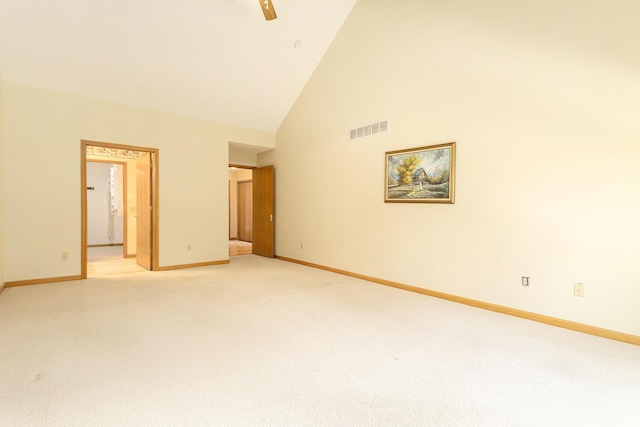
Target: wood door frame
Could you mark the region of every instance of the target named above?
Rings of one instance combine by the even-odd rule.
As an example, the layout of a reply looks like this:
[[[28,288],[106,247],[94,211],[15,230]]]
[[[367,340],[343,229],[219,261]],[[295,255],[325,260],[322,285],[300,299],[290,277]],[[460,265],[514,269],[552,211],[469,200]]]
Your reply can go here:
[[[86,162],[109,164],[120,165],[123,167],[123,187],[122,191],[123,195],[123,241],[123,258],[127,258],[128,242],[128,202],[127,198],[128,194],[127,189],[128,185],[127,176],[127,168],[128,164],[126,162],[118,161],[112,161],[104,159],[87,159]],[[86,247],[89,247],[88,243]]]
[[[81,279],[87,279],[87,244],[88,240],[87,199],[86,189],[87,183],[87,147],[98,147],[118,150],[119,149],[143,152],[147,152],[151,154],[152,169],[151,180],[151,197],[152,201],[151,205],[152,209],[151,218],[152,223],[151,232],[152,247],[151,266],[152,271],[159,267],[159,156],[159,150],[155,148],[117,144],[111,143],[87,140],[81,140],[81,216]]]

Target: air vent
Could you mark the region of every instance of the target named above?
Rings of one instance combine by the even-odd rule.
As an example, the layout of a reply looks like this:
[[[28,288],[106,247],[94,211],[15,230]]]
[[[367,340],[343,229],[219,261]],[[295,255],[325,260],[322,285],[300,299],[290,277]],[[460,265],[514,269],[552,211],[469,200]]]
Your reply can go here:
[[[389,129],[389,121],[386,119],[381,121],[369,124],[349,130],[349,139],[353,140],[361,138],[366,137],[380,133],[387,132]]]

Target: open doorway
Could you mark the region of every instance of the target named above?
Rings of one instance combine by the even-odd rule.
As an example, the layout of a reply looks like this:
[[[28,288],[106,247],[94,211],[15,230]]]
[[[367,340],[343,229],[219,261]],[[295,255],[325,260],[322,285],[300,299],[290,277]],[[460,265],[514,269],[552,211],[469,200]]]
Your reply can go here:
[[[249,169],[251,173],[251,178],[252,183],[251,242],[251,253],[257,255],[271,258],[275,257],[275,174],[273,165],[268,165],[273,161],[266,152],[275,153],[275,149],[266,147],[234,142],[229,141],[229,167],[236,167],[236,169]],[[230,174],[229,181],[229,243],[239,242],[237,232],[237,179],[233,182]],[[238,165],[258,165],[260,162],[268,166],[236,166]]]
[[[87,278],[107,274],[126,273],[140,271],[154,270],[158,264],[158,167],[158,149],[130,146],[90,141],[81,141],[82,238],[81,259],[81,278]],[[95,164],[104,164],[108,169],[108,176],[103,173]],[[96,224],[93,220],[96,213],[103,218]],[[119,195],[117,182],[121,181],[122,189]],[[118,166],[122,168],[120,174]]]
[[[128,208],[130,193],[135,193],[135,178],[131,180],[131,171],[130,162],[123,159],[106,159],[89,154],[87,157],[86,170],[87,226],[87,276],[91,277],[128,272],[145,271],[142,267],[138,266],[135,259],[135,253],[127,257],[133,242],[129,242]],[[136,194],[132,194],[134,201]]]
[[[230,165],[229,176],[229,238],[230,256],[249,254],[255,254],[271,258],[275,257],[275,205],[274,166],[256,167],[234,167]],[[251,185],[247,185],[249,181]]]
[[[253,168],[244,166],[230,165],[229,168],[229,256],[247,255],[252,253],[253,241],[253,226],[252,222],[253,214]]]

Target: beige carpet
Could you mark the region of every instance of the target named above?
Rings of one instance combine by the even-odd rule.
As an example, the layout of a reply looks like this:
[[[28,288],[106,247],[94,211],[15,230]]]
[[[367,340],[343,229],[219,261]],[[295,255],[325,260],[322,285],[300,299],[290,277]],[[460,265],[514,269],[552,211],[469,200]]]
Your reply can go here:
[[[0,298],[0,426],[640,426],[640,348],[378,285],[282,261],[249,255],[232,259],[229,265],[174,271],[108,276],[81,281],[5,289]]]

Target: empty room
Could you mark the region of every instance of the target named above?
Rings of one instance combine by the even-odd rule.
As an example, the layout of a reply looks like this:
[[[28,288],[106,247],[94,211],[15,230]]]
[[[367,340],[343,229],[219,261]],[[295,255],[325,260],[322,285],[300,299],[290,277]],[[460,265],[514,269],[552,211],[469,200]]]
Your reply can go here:
[[[628,0],[566,0],[525,3],[512,0],[310,0],[66,1],[0,0],[0,426],[262,426],[610,426],[640,426],[640,121],[640,3]],[[250,249],[229,255],[234,238]],[[240,213],[238,198],[251,205],[251,214]],[[241,222],[251,233],[237,233]]]

